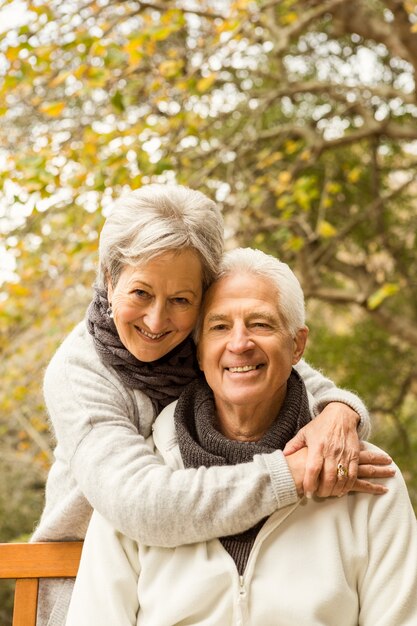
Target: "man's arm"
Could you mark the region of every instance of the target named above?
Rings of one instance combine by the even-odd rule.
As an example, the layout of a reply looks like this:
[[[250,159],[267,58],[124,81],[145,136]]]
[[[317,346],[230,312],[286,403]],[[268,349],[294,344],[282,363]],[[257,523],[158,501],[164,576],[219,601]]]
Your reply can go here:
[[[396,475],[387,481],[388,493],[381,498],[372,498],[369,504],[367,529],[368,559],[363,565],[358,587],[360,602],[360,615],[359,624],[366,626],[376,624],[380,626],[415,626],[417,622],[417,522],[401,472],[397,467]]]
[[[79,570],[75,583],[67,618],[66,626],[90,626],[94,625],[107,626],[136,626],[139,606],[137,586],[140,569],[139,565],[137,543],[116,531],[99,513],[94,512],[91,519],[84,544]]]

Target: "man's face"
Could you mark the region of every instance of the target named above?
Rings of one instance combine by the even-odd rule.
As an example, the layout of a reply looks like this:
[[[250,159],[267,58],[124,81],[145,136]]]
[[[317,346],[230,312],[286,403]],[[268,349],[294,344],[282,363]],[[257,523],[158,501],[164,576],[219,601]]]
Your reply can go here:
[[[236,273],[219,280],[211,286],[206,295],[203,306],[203,323],[198,349],[198,356],[200,367],[204,372],[206,379],[214,394],[218,411],[230,405],[255,406],[265,402],[279,408],[286,393],[286,384],[291,372],[292,367],[302,356],[307,336],[307,327],[299,331],[295,338],[291,336],[286,327],[278,309],[279,299],[276,288],[271,281],[248,273]]]

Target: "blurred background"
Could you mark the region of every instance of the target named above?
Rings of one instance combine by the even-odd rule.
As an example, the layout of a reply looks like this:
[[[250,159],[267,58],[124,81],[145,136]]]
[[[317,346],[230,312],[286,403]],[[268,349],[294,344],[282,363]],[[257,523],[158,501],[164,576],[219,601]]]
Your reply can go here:
[[[226,220],[227,246],[250,245],[276,255],[294,268],[307,295],[310,338],[306,359],[338,383],[362,396],[373,416],[372,440],[386,449],[402,469],[417,511],[417,92],[417,4],[415,0],[119,0],[0,1],[0,430],[0,541],[27,540],[42,509],[44,483],[54,450],[42,397],[43,370],[58,345],[84,314],[94,282],[98,233],[112,200],[125,190],[153,182],[175,181],[199,189],[218,201]],[[0,597],[0,622],[6,624],[6,600]]]

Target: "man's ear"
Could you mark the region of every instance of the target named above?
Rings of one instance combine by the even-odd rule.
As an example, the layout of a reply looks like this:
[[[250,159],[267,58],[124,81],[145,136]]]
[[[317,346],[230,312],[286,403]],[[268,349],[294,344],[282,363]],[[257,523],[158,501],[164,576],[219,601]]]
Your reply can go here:
[[[309,331],[308,327],[304,325],[304,327],[298,330],[293,340],[294,341],[293,364],[294,366],[301,359],[305,349],[306,344]]]

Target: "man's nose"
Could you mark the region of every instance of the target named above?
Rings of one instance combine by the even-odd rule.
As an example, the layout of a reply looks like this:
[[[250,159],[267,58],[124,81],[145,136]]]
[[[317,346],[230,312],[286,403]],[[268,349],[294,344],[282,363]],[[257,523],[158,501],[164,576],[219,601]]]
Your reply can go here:
[[[253,349],[254,345],[253,341],[249,332],[245,325],[241,324],[235,324],[231,330],[228,340],[228,349],[232,352],[239,353],[243,352],[247,350]]]

